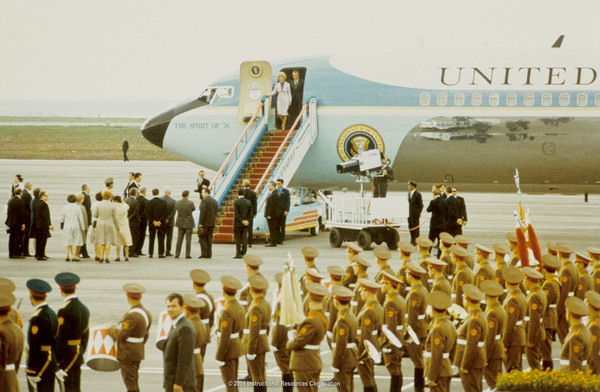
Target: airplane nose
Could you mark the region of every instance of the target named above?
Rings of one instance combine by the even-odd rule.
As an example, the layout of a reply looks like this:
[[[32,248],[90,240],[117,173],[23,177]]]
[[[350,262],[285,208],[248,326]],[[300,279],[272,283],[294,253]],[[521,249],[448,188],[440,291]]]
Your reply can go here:
[[[169,125],[171,121],[161,122],[154,122],[150,119],[147,123],[142,126],[142,135],[150,142],[158,147],[163,148],[163,143],[166,132]]]

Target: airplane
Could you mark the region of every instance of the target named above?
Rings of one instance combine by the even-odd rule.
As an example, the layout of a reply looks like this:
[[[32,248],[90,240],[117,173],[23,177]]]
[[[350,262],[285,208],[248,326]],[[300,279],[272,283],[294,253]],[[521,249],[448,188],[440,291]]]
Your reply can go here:
[[[276,127],[275,104],[267,99],[279,72],[285,72],[289,83],[293,71],[298,71],[303,82],[302,103],[315,102],[312,115],[318,126],[318,134],[291,177],[291,184],[321,189],[356,188],[353,178],[336,172],[336,164],[347,161],[361,151],[379,148],[391,161],[395,181],[389,185],[391,190],[406,190],[407,180],[413,180],[420,184],[451,184],[463,191],[496,192],[515,192],[514,172],[519,169],[521,190],[527,193],[585,193],[600,193],[600,76],[600,59],[594,51],[576,52],[559,46],[532,52],[497,53],[409,52],[357,54],[351,53],[272,64],[266,61],[250,61],[242,63],[239,71],[208,86],[199,96],[146,120],[141,129],[143,136],[157,146],[209,169],[218,170],[242,133],[249,125],[252,115],[267,117],[265,126],[271,131]],[[256,111],[262,101],[269,106],[262,114]],[[299,124],[308,120],[305,112]]]

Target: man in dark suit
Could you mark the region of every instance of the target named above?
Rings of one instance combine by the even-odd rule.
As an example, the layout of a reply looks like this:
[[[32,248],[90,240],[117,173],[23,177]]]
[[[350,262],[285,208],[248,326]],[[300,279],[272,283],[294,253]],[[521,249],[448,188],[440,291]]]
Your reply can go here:
[[[33,210],[33,216],[32,231],[36,240],[36,247],[35,256],[37,260],[45,260],[49,259],[45,255],[45,251],[47,240],[50,236],[50,232],[54,229],[51,222],[50,210],[47,203],[48,197],[47,193],[44,191],[40,191],[39,198],[35,205],[32,200]]]
[[[87,184],[83,184],[81,188],[84,196],[83,205],[86,211],[88,218],[87,220],[88,224],[88,228],[85,228],[89,231],[89,226],[91,226],[93,217],[92,218],[91,205],[90,189]],[[87,250],[87,245],[88,244],[84,243],[81,249],[81,257],[86,259],[90,257]]]
[[[22,201],[26,211],[25,223],[26,225],[23,235],[22,255],[26,257],[32,257],[29,251],[29,243],[31,223],[31,205],[32,197],[31,193],[32,187],[32,183],[26,180],[22,196]]]
[[[145,210],[148,199],[145,197],[146,193],[146,187],[139,188],[139,194],[137,198],[138,203],[139,207],[140,219],[138,231],[136,234],[138,238],[136,253],[136,255],[141,256],[145,256],[142,251],[144,244],[146,236],[147,223],[147,219]]]
[[[167,217],[165,230],[166,240],[166,256],[172,256],[171,251],[173,235],[175,220],[175,207],[176,201],[171,196],[171,188],[165,188],[164,192],[164,196],[161,198],[166,202],[167,208]]]
[[[154,241],[157,235],[158,237],[158,258],[165,258],[165,231],[167,215],[167,207],[166,202],[159,197],[159,190],[156,188],[152,190],[153,198],[146,203],[145,212],[148,223],[149,231],[149,257],[152,258],[154,253]]]
[[[234,258],[241,259],[246,254],[247,248],[247,229],[252,216],[252,207],[251,202],[244,197],[244,189],[238,189],[238,197],[234,202],[234,236],[236,247],[236,254]]]
[[[243,183],[244,189],[244,197],[250,201],[252,208],[252,212],[247,229],[247,243],[248,247],[252,247],[253,231],[253,221],[257,214],[257,196],[255,192],[250,189],[250,180],[246,179]]]
[[[430,203],[426,211],[431,213],[430,227],[429,234],[429,238],[432,242],[436,243],[437,239],[438,256],[439,258],[439,234],[445,231],[446,225],[446,202],[441,198],[439,189],[434,188],[432,192],[433,194],[433,198]]]
[[[373,186],[373,198],[385,198],[387,194],[388,185],[388,181],[393,181],[394,178],[392,169],[389,165],[389,158],[385,157],[381,152],[381,159],[382,165],[380,174],[373,178],[372,184]]]
[[[201,170],[198,177],[197,182],[197,190],[196,188],[195,192],[199,193],[201,201],[202,199],[202,189],[207,188],[211,185],[209,180],[205,178],[205,172]]]
[[[466,225],[468,220],[465,201],[463,197],[459,196],[457,193],[457,188],[453,186],[452,191],[453,197],[455,197],[458,203],[459,213],[459,223],[460,225],[459,230],[460,230],[459,234],[462,234],[462,228]]]
[[[191,322],[185,317],[183,296],[174,292],[167,297],[167,311],[172,321],[172,326],[165,343],[163,355],[164,371],[164,387],[166,392],[194,392],[196,380],[194,365],[195,329]]]
[[[302,105],[303,91],[304,80],[300,78],[300,73],[297,69],[292,72],[292,79],[290,83],[290,87],[292,99],[291,104],[288,111],[289,115],[289,126],[291,127],[302,109]]]
[[[278,242],[279,233],[278,220],[278,193],[275,189],[276,185],[274,181],[270,181],[268,185],[269,196],[267,198],[264,215],[267,219],[269,230],[269,243],[265,246],[270,247],[276,247]]]
[[[446,202],[446,231],[453,236],[461,234],[460,213],[460,208],[459,201],[453,196],[452,191],[452,187],[448,187],[446,192],[447,196],[445,200]]]
[[[180,254],[184,237],[185,235],[186,244],[185,259],[191,259],[191,242],[194,225],[194,219],[191,213],[195,210],[195,206],[193,202],[189,200],[189,191],[185,189],[182,193],[182,199],[176,202],[175,207],[177,213],[176,226],[178,229],[178,233],[175,254],[175,258],[178,258]]]
[[[126,138],[123,138],[122,150],[123,152],[124,161],[129,161],[128,156],[127,158],[127,153],[129,148],[129,144]]]
[[[413,181],[409,181],[408,186],[408,198],[409,208],[408,223],[408,227],[410,231],[411,240],[411,244],[415,246],[416,244],[416,240],[420,235],[420,230],[418,227],[420,223],[420,217],[423,207],[423,203],[422,196],[418,190],[416,190],[417,184]]]
[[[9,250],[9,259],[20,259],[24,258],[22,249],[23,247],[23,236],[26,228],[27,212],[22,199],[22,188],[14,188],[14,196],[9,200],[7,210],[7,217],[5,223],[10,229],[8,250]]]
[[[202,200],[200,204],[200,216],[198,228],[199,237],[201,249],[201,254],[198,258],[212,258],[212,250],[213,232],[216,221],[216,218],[218,206],[216,200],[210,196],[210,190],[207,188],[202,188]]]
[[[128,221],[129,221],[130,230],[132,234],[132,244],[129,256],[132,257],[139,257],[137,253],[139,242],[139,230],[141,217],[140,210],[140,204],[137,199],[138,197],[138,188],[131,188],[129,196],[125,201],[129,208],[127,212]]]
[[[278,240],[278,244],[282,244],[285,239],[286,222],[286,218],[290,208],[290,195],[289,190],[283,187],[283,179],[277,179],[278,206],[277,215],[278,213],[278,227],[279,233]]]

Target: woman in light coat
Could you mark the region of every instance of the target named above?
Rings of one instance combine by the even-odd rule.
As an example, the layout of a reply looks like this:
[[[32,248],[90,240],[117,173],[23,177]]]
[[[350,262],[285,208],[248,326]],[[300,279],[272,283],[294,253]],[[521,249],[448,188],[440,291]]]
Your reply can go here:
[[[290,84],[286,82],[287,76],[283,71],[278,74],[278,81],[272,91],[269,95],[272,96],[277,94],[277,115],[281,122],[281,130],[285,130],[288,116],[288,110],[291,105],[292,97]]]
[[[67,197],[68,204],[62,208],[61,219],[61,227],[63,228],[66,256],[65,261],[70,262],[72,257],[73,261],[79,261],[78,254],[78,249],[83,243],[82,233],[85,229],[84,223],[85,225],[83,214],[80,206],[76,204],[78,198],[72,194]]]
[[[110,264],[109,257],[110,249],[111,245],[116,245],[117,233],[119,230],[119,224],[115,204],[111,202],[112,194],[110,191],[106,190],[102,192],[102,200],[98,205],[94,215],[97,219],[96,226],[96,234],[95,243],[99,245],[98,249],[100,253],[99,258],[99,263],[105,262]]]
[[[132,237],[129,225],[128,215],[129,205],[122,202],[121,196],[114,196],[113,200],[117,211],[117,215],[120,227],[120,231],[117,235],[117,242],[116,247],[117,253],[117,257],[114,261],[120,261],[120,249],[123,245],[123,252],[125,261],[129,261],[129,248],[132,244]]]

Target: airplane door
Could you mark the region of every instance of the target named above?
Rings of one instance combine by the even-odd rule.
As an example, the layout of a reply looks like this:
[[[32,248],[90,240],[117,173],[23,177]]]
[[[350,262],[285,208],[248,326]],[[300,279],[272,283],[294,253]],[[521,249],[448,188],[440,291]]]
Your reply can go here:
[[[242,125],[247,124],[255,113],[260,104],[262,96],[270,93],[272,86],[272,69],[270,64],[266,61],[250,61],[241,63],[240,70],[240,89],[237,122]]]

